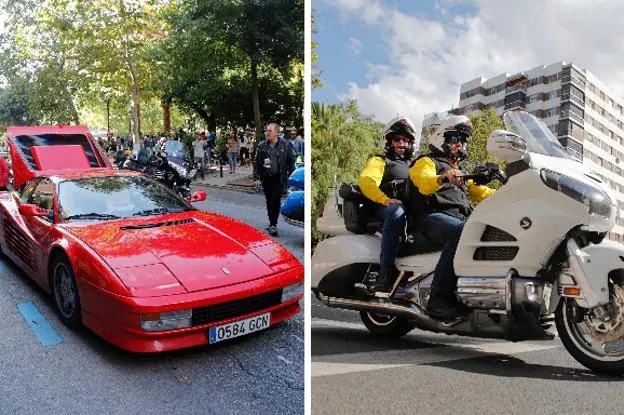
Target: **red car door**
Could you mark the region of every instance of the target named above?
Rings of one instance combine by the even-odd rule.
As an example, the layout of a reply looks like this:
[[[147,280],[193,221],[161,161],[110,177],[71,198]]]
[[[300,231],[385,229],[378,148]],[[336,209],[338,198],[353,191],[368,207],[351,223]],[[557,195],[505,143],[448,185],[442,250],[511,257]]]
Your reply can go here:
[[[40,284],[44,284],[47,278],[47,274],[44,262],[44,258],[49,249],[54,237],[53,226],[54,226],[52,214],[50,217],[30,216],[23,216],[24,223],[26,224],[28,239],[32,255],[34,276]],[[35,205],[53,212],[54,203],[55,185],[49,178],[43,178],[39,182],[34,190],[27,199],[26,203]]]
[[[33,275],[37,269],[35,256],[33,246],[34,239],[29,230],[23,216],[16,211],[20,203],[25,203],[36,187],[39,181],[38,178],[32,180],[28,183],[19,191],[17,202],[10,202],[6,208],[6,212],[3,212],[2,223],[3,241],[5,246],[2,247],[5,254],[8,256],[27,273]],[[16,207],[13,203],[17,203]]]

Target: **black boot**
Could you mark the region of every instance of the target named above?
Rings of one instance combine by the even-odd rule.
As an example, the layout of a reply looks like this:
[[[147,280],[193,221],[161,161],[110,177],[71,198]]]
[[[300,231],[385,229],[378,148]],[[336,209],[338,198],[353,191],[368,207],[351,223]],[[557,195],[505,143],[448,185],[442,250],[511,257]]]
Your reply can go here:
[[[395,281],[395,277],[393,268],[382,268],[379,276],[373,288],[374,295],[377,297],[388,297],[393,284]]]
[[[439,293],[432,293],[427,303],[425,312],[431,317],[443,321],[447,321],[452,320],[462,314],[456,307],[450,295]]]

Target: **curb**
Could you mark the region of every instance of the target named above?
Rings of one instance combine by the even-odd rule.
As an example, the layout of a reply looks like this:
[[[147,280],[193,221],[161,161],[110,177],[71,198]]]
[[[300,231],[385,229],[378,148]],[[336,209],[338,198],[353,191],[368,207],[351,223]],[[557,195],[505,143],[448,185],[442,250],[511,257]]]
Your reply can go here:
[[[242,192],[250,194],[261,194],[256,192],[254,187],[234,185],[219,185],[204,183],[191,183],[192,186],[211,188],[215,188],[218,189],[235,191]]]

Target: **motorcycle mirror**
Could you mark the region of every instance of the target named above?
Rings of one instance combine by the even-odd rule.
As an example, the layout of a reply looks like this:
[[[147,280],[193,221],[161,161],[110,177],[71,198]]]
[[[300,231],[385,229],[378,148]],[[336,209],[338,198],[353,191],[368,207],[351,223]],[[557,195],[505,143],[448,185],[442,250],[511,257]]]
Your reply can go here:
[[[207,196],[205,191],[198,191],[194,193],[191,196],[186,198],[185,200],[190,203],[204,201],[206,200]]]
[[[522,137],[512,132],[503,130],[494,130],[487,139],[487,152],[500,158],[507,163],[522,160],[526,152],[526,140]]]

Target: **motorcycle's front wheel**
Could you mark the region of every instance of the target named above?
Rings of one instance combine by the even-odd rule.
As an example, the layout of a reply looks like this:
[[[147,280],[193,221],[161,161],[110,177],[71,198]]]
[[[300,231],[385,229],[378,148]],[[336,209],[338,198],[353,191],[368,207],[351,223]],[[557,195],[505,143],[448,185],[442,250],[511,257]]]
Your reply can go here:
[[[620,284],[610,284],[611,302],[605,306],[590,310],[579,307],[574,299],[562,297],[555,314],[556,327],[562,342],[569,353],[582,365],[596,372],[618,375],[624,374],[624,286]]]
[[[398,338],[403,336],[413,329],[415,326],[404,317],[392,316],[376,313],[361,311],[360,314],[362,321],[368,330],[373,334],[377,336],[384,337]]]

